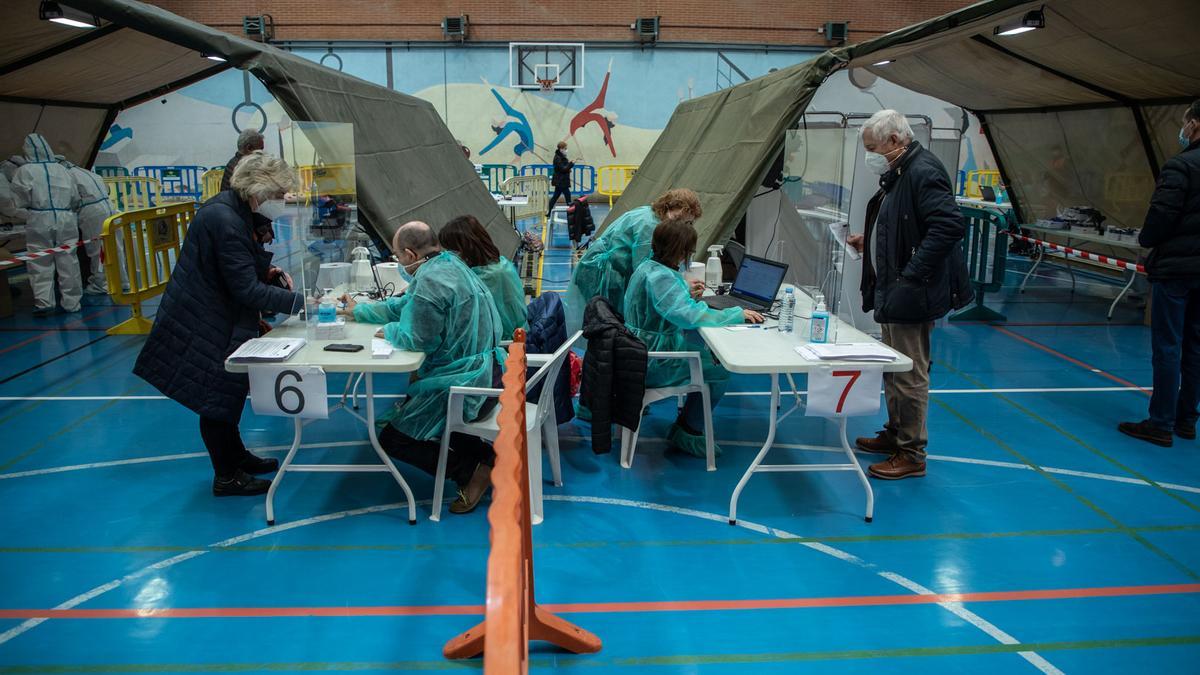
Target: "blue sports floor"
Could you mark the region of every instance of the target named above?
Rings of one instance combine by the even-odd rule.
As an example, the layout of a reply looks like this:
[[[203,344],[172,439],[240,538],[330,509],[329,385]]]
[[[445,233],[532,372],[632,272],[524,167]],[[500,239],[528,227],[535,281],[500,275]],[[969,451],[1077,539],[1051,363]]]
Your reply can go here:
[[[1144,417],[1150,380],[1149,338],[1138,311],[1123,306],[1110,324],[1103,319],[1111,289],[1087,288],[1072,296],[1052,269],[1022,296],[1010,290],[993,296],[991,305],[1009,315],[1007,325],[942,324],[935,334],[928,477],[876,483],[876,521],[864,524],[862,489],[846,474],[759,474],[741,499],[738,528],[725,522],[730,492],[766,434],[766,378],[734,377],[733,392],[717,409],[718,472],[706,473],[703,461],[666,452],[662,437],[675,412],[669,401],[652,408],[632,470],[621,470],[615,454],[593,455],[586,423],[563,426],[564,488],[547,487],[546,522],[535,529],[538,598],[604,639],[602,653],[576,657],[535,645],[532,668],[601,673],[990,672],[1197,672],[1200,657],[1200,468],[1195,441],[1165,449],[1127,439],[1114,431],[1117,421]],[[76,314],[33,320],[26,306],[0,330],[0,673],[375,671],[383,672],[480,671],[480,662],[447,663],[441,645],[480,618],[488,540],[486,511],[453,517],[407,525],[396,484],[382,474],[294,474],[277,494],[278,526],[265,529],[262,498],[212,498],[211,473],[193,415],[130,374],[142,337],[105,337],[104,330],[129,313],[104,301]],[[367,459],[364,428],[340,414],[307,430],[303,462]],[[774,460],[826,461],[836,440],[832,424],[793,416],[783,423]],[[241,427],[248,446],[277,457],[291,438],[290,422],[247,412]],[[428,477],[402,466],[420,500],[433,492]],[[570,266],[545,266],[546,289],[567,277]],[[852,420],[852,434],[870,434],[880,419]],[[403,378],[390,377],[379,390],[402,394]],[[556,251],[547,262],[567,262],[566,251]]]

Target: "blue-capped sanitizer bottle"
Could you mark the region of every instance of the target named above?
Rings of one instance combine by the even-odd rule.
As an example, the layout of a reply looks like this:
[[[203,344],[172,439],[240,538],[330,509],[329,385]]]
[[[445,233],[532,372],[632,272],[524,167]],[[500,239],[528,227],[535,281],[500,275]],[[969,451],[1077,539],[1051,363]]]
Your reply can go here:
[[[829,315],[825,304],[823,295],[817,295],[815,307],[812,312],[810,324],[810,343],[827,343],[828,337]]]

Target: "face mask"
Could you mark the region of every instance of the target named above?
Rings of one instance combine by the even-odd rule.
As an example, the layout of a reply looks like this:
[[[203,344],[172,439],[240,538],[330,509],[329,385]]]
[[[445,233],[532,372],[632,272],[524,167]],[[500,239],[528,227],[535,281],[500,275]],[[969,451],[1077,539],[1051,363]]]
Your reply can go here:
[[[260,204],[256,210],[257,213],[273,221],[277,220],[285,215],[287,211],[287,206],[283,200],[270,200]]]
[[[1190,136],[1186,133],[1187,125],[1186,123],[1180,130],[1178,140],[1180,147],[1186,149],[1191,143]]]
[[[889,167],[889,161],[884,155],[868,151],[865,154],[865,162],[868,170],[877,175],[881,176],[887,172]]]
[[[428,260],[428,257],[419,259],[415,262],[407,265],[401,264],[399,267],[399,272],[401,277],[405,282],[407,284],[411,284],[414,279],[415,270],[411,273],[408,268],[415,268],[419,269],[420,264]]]

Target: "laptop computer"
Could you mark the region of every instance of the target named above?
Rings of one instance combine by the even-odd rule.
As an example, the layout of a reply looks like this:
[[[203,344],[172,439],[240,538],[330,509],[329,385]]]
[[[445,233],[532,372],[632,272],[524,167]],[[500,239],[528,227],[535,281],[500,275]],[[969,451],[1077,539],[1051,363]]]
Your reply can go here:
[[[980,188],[982,199],[982,201],[994,203],[996,202],[996,193],[994,187],[990,186],[981,185]]]
[[[769,311],[774,303],[788,269],[788,264],[746,254],[743,258],[736,278],[731,287],[729,294],[702,298],[704,302],[717,310],[732,307],[740,307],[757,311]]]

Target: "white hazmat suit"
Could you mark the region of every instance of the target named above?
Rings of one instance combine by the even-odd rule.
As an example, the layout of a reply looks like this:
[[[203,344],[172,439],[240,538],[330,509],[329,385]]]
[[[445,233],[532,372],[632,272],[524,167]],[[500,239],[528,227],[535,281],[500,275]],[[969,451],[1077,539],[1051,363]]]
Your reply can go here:
[[[34,297],[35,313],[44,314],[53,311],[55,304],[54,283],[56,270],[63,309],[69,312],[79,311],[82,295],[82,284],[78,259],[74,247],[80,241],[76,214],[80,201],[74,179],[68,169],[58,163],[47,141],[39,134],[34,133],[27,136],[24,143],[25,163],[15,172],[11,181],[16,208],[27,210],[26,231],[27,250],[33,252],[60,246],[69,246],[68,250],[27,262]]]
[[[102,243],[99,239],[104,222],[115,213],[110,201],[107,187],[101,176],[82,167],[63,162],[69,169],[74,180],[80,202],[77,214],[80,235],[85,241],[92,240],[84,245],[90,264],[90,274],[85,293],[99,295],[107,294],[106,278],[101,261]]]

